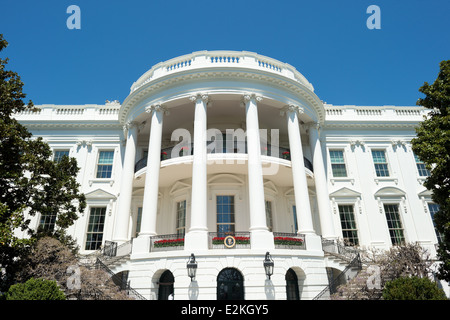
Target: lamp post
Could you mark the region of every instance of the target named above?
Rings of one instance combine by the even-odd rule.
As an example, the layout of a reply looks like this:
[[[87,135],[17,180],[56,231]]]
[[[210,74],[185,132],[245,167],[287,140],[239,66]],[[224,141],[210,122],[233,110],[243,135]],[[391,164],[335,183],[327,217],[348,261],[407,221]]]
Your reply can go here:
[[[270,278],[273,273],[274,267],[274,263],[271,257],[269,252],[266,252],[265,258],[263,262],[263,267],[264,265],[266,275],[269,277],[269,281],[270,279]]]
[[[192,253],[187,263],[187,271],[188,275],[191,279],[191,283],[192,282],[196,275],[197,269],[197,262],[196,262],[194,254]]]

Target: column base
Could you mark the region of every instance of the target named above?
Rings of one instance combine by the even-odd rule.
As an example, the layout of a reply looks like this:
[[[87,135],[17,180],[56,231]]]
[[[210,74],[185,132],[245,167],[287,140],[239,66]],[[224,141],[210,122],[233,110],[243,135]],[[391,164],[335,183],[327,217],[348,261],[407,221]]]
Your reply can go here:
[[[150,236],[139,236],[133,240],[132,253],[132,255],[141,254],[146,254],[150,252]]]
[[[323,252],[322,245],[322,241],[320,236],[316,234],[305,234],[306,250],[311,251],[318,251]]]
[[[254,250],[254,249],[259,250],[267,250],[265,251],[271,250],[275,248],[274,244],[274,240],[273,233],[268,231],[269,230],[256,230],[251,232],[250,240],[251,244],[251,249]]]
[[[184,249],[188,251],[197,251],[208,250],[208,233],[207,231],[203,231],[197,230],[199,231],[189,231],[189,232],[185,234],[185,238]]]

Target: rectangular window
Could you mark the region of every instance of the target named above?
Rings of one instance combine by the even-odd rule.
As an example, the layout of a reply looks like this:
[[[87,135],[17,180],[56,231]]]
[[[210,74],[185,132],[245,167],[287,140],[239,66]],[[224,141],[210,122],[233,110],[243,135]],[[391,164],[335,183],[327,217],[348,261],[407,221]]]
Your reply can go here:
[[[102,245],[104,224],[105,220],[106,212],[106,207],[94,207],[90,209],[90,213],[88,226],[86,243],[85,250],[96,250]]]
[[[416,154],[414,154],[415,162],[416,160],[416,165],[418,170],[419,176],[430,176],[430,174],[429,170],[427,170],[424,163],[420,160]]]
[[[273,228],[273,224],[272,207],[272,202],[270,201],[265,201],[266,220],[266,222],[270,232],[272,232]]]
[[[142,207],[138,207],[137,217],[136,226],[135,237],[138,237],[141,227],[142,213]]]
[[[293,205],[293,212],[294,228],[294,233],[297,233],[298,231],[298,224],[296,210],[296,205]]]
[[[99,154],[97,166],[97,171],[96,178],[111,178],[112,172],[112,168],[114,155],[114,151],[100,151]]]
[[[400,245],[405,243],[404,232],[401,221],[400,217],[399,208],[398,204],[384,204],[384,209],[388,226],[389,231],[391,240],[393,245]]]
[[[53,231],[55,226],[56,218],[56,214],[42,214],[40,219],[39,228],[43,231]]]
[[[433,223],[438,241],[440,244],[442,241],[442,236],[437,229],[436,229],[434,220],[434,216],[439,210],[439,205],[434,203],[428,203],[429,212],[430,212]]]
[[[388,163],[387,162],[385,152],[384,150],[372,150],[372,155],[375,168],[376,174],[379,177],[388,177],[389,175]]]
[[[359,243],[357,232],[357,229],[355,221],[354,212],[354,205],[338,205],[344,242],[347,245],[355,246],[360,244]]]
[[[184,237],[185,233],[186,210],[186,200],[182,200],[184,201],[177,202],[176,205],[176,228],[177,236],[182,237]]]
[[[331,165],[333,176],[334,177],[347,177],[346,166],[345,164],[343,150],[331,150],[329,151],[330,155]]]
[[[216,199],[217,226],[217,232],[219,237],[223,237],[225,236],[234,234],[235,230],[235,213],[234,196],[229,196],[225,195],[223,196],[217,196]]]
[[[54,156],[53,160],[56,162],[62,161],[61,160],[63,156],[69,156],[69,150],[55,150],[54,152]]]

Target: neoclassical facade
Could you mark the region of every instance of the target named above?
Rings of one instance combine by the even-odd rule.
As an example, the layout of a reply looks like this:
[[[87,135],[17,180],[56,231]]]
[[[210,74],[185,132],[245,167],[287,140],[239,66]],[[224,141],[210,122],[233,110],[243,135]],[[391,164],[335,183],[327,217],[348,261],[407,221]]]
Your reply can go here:
[[[428,172],[412,151],[410,141],[415,135],[414,129],[427,113],[424,108],[416,106],[335,106],[322,102],[307,79],[291,65],[251,52],[219,51],[200,51],[156,64],[135,82],[123,103],[107,101],[106,105],[40,105],[40,112],[17,114],[17,119],[27,126],[34,135],[43,137],[53,149],[56,162],[63,155],[75,157],[80,167],[78,179],[87,198],[87,208],[69,231],[78,241],[82,254],[101,252],[121,258],[109,266],[114,273],[121,274],[138,293],[147,299],[167,299],[171,294],[176,299],[313,299],[328,285],[331,277],[345,268],[346,263],[329,257],[323,244],[340,241],[347,247],[385,249],[404,242],[418,242],[434,256],[438,238],[431,219],[437,208],[423,184]],[[34,217],[34,225],[52,228],[52,217]],[[188,277],[187,262],[194,254],[196,277]],[[267,274],[263,261],[268,257],[273,263],[273,274]]]

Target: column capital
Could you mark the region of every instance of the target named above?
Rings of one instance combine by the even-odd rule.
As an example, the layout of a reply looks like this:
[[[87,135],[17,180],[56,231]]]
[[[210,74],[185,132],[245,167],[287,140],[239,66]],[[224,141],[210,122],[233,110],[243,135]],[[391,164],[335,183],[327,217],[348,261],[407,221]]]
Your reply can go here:
[[[200,99],[201,100],[206,103],[209,103],[210,101],[210,96],[206,93],[197,93],[197,94],[190,96],[189,99],[190,101],[195,102]]]
[[[138,124],[137,122],[133,121],[127,121],[123,126],[123,128],[124,132],[133,128],[137,126]]]
[[[319,122],[307,122],[309,123],[305,123],[304,126],[305,126],[309,129],[314,129],[318,130],[322,127],[321,126]]]
[[[285,105],[280,111],[280,115],[282,116],[290,112],[294,112],[298,114],[303,114],[304,112],[304,108],[300,106],[293,104],[288,104],[290,105]]]
[[[258,102],[262,101],[263,99],[263,97],[254,93],[244,93],[243,96],[243,102],[247,102],[253,99],[254,99]]]
[[[152,113],[154,111],[162,112],[165,115],[169,115],[170,112],[169,112],[167,108],[160,104],[156,104],[152,105],[145,107],[145,112],[150,113]]]

